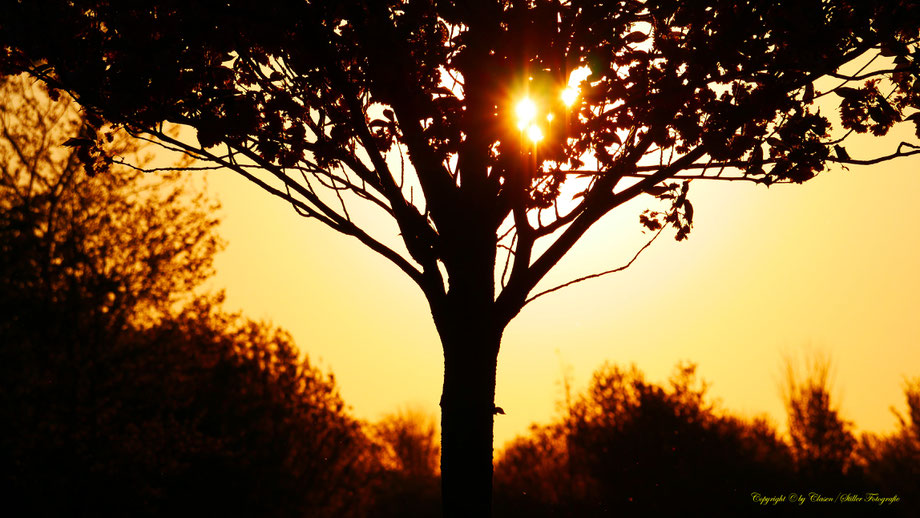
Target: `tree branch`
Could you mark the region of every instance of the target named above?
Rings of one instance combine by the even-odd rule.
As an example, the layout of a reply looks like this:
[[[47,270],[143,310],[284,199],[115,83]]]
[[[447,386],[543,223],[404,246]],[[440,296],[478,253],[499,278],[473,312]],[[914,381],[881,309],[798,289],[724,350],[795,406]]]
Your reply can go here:
[[[625,264],[619,267],[599,273],[583,276],[538,293],[525,300],[524,304],[525,306],[539,297],[549,294],[583,281],[622,271],[630,267],[646,249],[650,247],[652,243],[656,240],[666,227],[662,226],[650,240],[636,252],[636,254]]]
[[[401,255],[375,239],[351,222],[341,216],[324,204],[313,194],[305,190],[303,186],[290,180],[286,175],[272,170],[278,168],[272,164],[260,164],[260,167],[281,180],[316,206],[312,207],[303,201],[265,182],[245,169],[241,164],[231,163],[203,149],[193,147],[154,130],[151,134],[172,144],[183,148],[187,148],[215,163],[218,163],[236,172],[266,191],[296,206],[324,224],[337,231],[354,237],[379,254],[390,260],[422,288],[425,289],[426,283],[423,273],[414,267]],[[246,149],[238,149],[245,157],[259,161],[260,157]]]
[[[508,321],[521,310],[529,292],[575,244],[591,226],[612,209],[638,194],[641,190],[629,197],[611,193],[613,188],[622,176],[621,172],[633,168],[651,145],[651,139],[647,134],[643,139],[622,156],[609,171],[605,172],[585,196],[585,208],[550,246],[530,265],[529,260],[517,269],[517,263],[525,258],[515,255],[515,264],[507,288],[501,292],[496,302],[500,319]]]

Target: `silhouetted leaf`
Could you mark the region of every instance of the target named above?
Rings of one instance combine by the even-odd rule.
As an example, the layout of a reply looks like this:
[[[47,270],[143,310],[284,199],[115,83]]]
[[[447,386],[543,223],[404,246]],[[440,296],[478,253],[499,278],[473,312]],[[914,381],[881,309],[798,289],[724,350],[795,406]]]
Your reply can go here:
[[[843,160],[849,160],[850,157],[846,150],[843,146],[838,145],[834,145],[834,149],[838,159]]]
[[[648,40],[648,35],[640,31],[635,31],[628,34],[624,37],[625,42],[632,44],[638,43]]]
[[[847,99],[853,98],[860,95],[860,90],[850,87],[841,86],[834,89],[833,92],[842,97]]]

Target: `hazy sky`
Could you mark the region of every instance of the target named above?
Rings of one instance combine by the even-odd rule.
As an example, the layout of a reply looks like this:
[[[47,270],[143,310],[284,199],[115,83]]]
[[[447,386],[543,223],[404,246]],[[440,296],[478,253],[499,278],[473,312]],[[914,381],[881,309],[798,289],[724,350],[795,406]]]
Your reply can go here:
[[[836,402],[861,431],[889,431],[895,424],[890,407],[905,408],[902,386],[906,376],[920,376],[920,158],[870,167],[831,170],[803,185],[766,187],[744,183],[693,182],[690,191],[696,223],[688,241],[678,243],[664,235],[629,270],[550,294],[527,306],[506,330],[499,359],[497,402],[508,414],[495,417],[495,446],[499,448],[534,422],[546,422],[556,415],[563,373],[568,371],[576,391],[584,390],[593,371],[607,360],[623,365],[634,363],[653,381],[664,382],[678,361],[692,360],[727,410],[743,415],[769,414],[777,426],[786,426],[779,389],[783,357],[818,350],[833,358]],[[214,173],[208,181],[225,206],[221,232],[230,245],[218,258],[216,286],[227,288],[229,306],[288,329],[309,357],[334,372],[343,396],[358,417],[374,420],[407,404],[437,413],[444,360],[425,300],[414,284],[392,265],[357,242],[296,215],[289,206],[230,173]],[[543,287],[624,264],[644,242],[637,216],[652,200],[646,197],[618,210],[594,228],[553,273]]]

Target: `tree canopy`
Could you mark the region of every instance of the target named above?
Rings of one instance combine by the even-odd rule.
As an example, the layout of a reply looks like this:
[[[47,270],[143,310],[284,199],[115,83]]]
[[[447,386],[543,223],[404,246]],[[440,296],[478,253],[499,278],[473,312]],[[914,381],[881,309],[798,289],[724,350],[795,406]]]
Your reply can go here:
[[[493,238],[514,252],[501,272],[508,287],[498,299],[506,319],[512,317],[530,290],[592,222],[626,200],[646,192],[664,200],[663,208],[645,213],[641,222],[652,229],[671,223],[683,239],[692,225],[692,208],[676,179],[726,175],[765,183],[806,181],[831,163],[858,164],[919,151],[905,142],[884,157],[850,158],[841,137],[852,132],[882,135],[901,119],[920,123],[916,52],[918,8],[910,2],[800,2],[793,5],[762,1],[491,2],[276,2],[269,6],[247,0],[189,3],[171,1],[113,9],[105,1],[85,0],[74,2],[12,2],[5,8],[2,32],[7,70],[28,70],[76,96],[87,109],[127,128],[163,137],[159,124],[166,121],[194,126],[198,141],[166,141],[200,158],[234,169],[292,203],[298,210],[360,240],[398,264],[432,296],[444,289],[437,261],[454,271],[456,213],[471,218],[468,206],[474,199]],[[347,206],[359,198],[396,219],[405,251],[357,224]],[[556,116],[538,128],[543,138],[534,146],[515,125],[516,101],[526,97],[534,101],[534,117]],[[840,128],[815,107],[823,96],[840,109]],[[568,192],[559,189],[575,172],[588,178]],[[63,37],[49,38],[26,20],[39,20]],[[533,242],[549,236],[554,244],[538,255]],[[570,84],[579,94],[565,102],[558,93]],[[513,219],[513,229],[494,233]]]

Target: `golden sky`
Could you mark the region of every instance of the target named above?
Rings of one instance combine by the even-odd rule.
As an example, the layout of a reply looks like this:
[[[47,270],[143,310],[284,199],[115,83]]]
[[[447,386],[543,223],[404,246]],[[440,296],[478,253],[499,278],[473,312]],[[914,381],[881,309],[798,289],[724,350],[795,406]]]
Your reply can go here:
[[[696,223],[688,241],[679,243],[663,236],[630,269],[546,296],[528,306],[506,331],[500,354],[496,403],[507,412],[495,418],[496,449],[534,423],[550,421],[563,397],[562,372],[569,372],[575,392],[585,389],[592,372],[605,361],[636,365],[653,381],[665,381],[678,360],[692,360],[725,408],[740,415],[768,414],[779,427],[785,426],[780,390],[783,356],[819,351],[833,359],[834,395],[844,415],[864,431],[890,431],[896,423],[889,407],[904,408],[903,380],[920,372],[920,159],[914,158],[870,167],[836,168],[803,185],[765,187],[746,183],[694,182],[690,189]],[[436,414],[443,366],[440,345],[423,295],[399,270],[361,244],[296,215],[289,206],[230,173],[212,173],[208,182],[225,207],[221,233],[230,245],[218,258],[215,287],[226,287],[229,307],[288,329],[310,358],[333,371],[343,396],[358,417],[373,420],[408,404]],[[557,268],[542,287],[624,264],[645,241],[637,217],[651,199],[640,199],[603,219]],[[891,152],[898,141],[889,141],[875,152]]]

